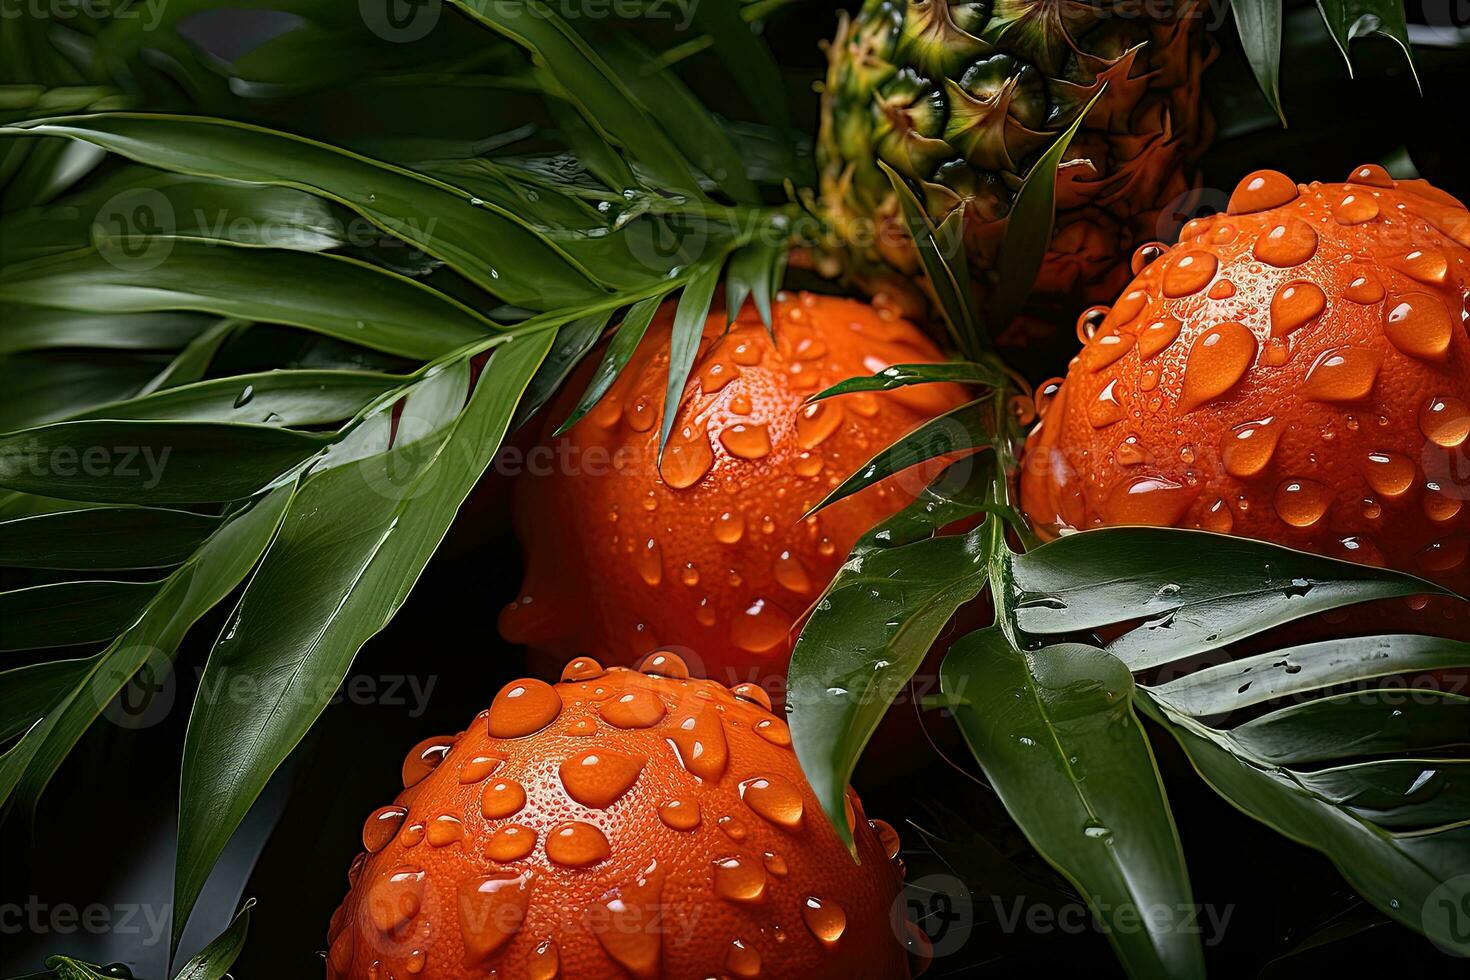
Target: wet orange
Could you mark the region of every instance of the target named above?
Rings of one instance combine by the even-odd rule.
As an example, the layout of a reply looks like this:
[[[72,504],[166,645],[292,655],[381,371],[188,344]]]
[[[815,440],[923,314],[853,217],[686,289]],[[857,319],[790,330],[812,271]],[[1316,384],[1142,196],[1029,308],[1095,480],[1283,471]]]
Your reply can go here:
[[[1470,252],[1470,216],[1458,201],[1420,180],[1394,180],[1378,166],[1364,166],[1343,183],[1299,185],[1271,170],[1249,175],[1235,190],[1226,213],[1190,222],[1176,246],[1150,260],[1097,327],[1060,385],[1044,387],[1042,420],[1027,443],[1022,481],[1023,507],[1044,533],[1119,524],[1174,525],[1251,536],[1337,557],[1414,572],[1463,592],[1470,588],[1470,507]],[[1445,604],[1445,614],[1464,616],[1461,604]]]
[[[541,452],[550,463],[518,480],[514,514],[527,559],[526,584],[499,620],[503,635],[558,658],[588,652],[625,665],[670,640],[699,649],[705,674],[728,682],[783,677],[797,621],[828,583],[861,533],[911,500],[939,467],[915,468],[804,520],[802,515],[879,450],[918,424],[964,402],[964,393],[954,385],[920,385],[882,393],[855,393],[808,405],[807,397],[850,377],[875,374],[893,364],[938,361],[942,355],[922,332],[890,311],[850,300],[807,294],[782,294],[773,310],[775,342],[749,305],[727,332],[723,314],[711,316],[660,468],[656,454],[672,316],[667,308],[657,319],[622,375],[596,408],[559,440],[546,434]],[[589,363],[547,415],[552,428],[566,418],[588,382]]]
[[[848,813],[861,864],[853,862],[803,779],[785,727],[759,689],[692,679],[681,658],[660,652],[639,671],[603,667],[585,656],[568,663],[557,686],[529,679],[511,683],[460,735],[421,742],[404,766],[405,786],[394,805],[373,811],[362,830],[364,848],[349,870],[350,891],[330,922],[327,964],[330,978],[505,978],[907,977],[896,834],[882,821],[868,821],[853,793]]]

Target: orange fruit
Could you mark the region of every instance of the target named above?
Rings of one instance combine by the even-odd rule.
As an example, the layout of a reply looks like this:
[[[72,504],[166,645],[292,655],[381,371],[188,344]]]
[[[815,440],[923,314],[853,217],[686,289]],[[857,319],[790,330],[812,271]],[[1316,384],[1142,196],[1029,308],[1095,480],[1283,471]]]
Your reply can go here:
[[[797,621],[835,574],[859,536],[908,502],[941,467],[900,474],[804,520],[803,515],[875,453],[915,426],[965,401],[957,385],[917,385],[882,393],[854,393],[807,405],[807,397],[850,377],[873,374],[893,364],[938,361],[942,354],[919,329],[884,309],[854,301],[811,294],[781,294],[773,308],[775,342],[749,305],[727,331],[723,314],[710,316],[661,467],[657,461],[659,425],[667,372],[672,310],[661,311],[621,376],[596,407],[561,439],[549,433],[571,413],[595,364],[588,363],[549,412],[541,459],[558,461],[525,473],[515,490],[514,513],[527,560],[525,586],[499,619],[502,634],[558,658],[589,652],[624,665],[672,639],[689,644],[703,654],[702,674],[731,683],[784,673]]]
[[[1299,185],[1273,170],[1251,173],[1234,191],[1226,213],[1189,222],[1175,248],[1148,247],[1134,257],[1138,275],[1111,310],[1083,314],[1079,334],[1096,327],[1061,384],[1043,387],[1041,423],[1028,439],[1022,478],[1022,505],[1043,533],[1120,524],[1173,525],[1248,536],[1333,556],[1413,572],[1464,593],[1470,584],[1467,562],[1470,480],[1470,216],[1458,201],[1420,180],[1394,180],[1379,166],[1363,166],[1344,183]]]
[[[842,844],[801,773],[787,730],[760,688],[691,679],[681,658],[660,651],[639,672],[575,658],[555,687],[533,678],[512,682],[458,736],[426,739],[403,762],[403,790],[393,804],[372,812],[361,831],[365,849],[349,870],[350,891],[329,925],[329,978],[531,978],[824,976],[907,977],[896,837],[889,825],[866,819],[854,793],[847,797],[859,864]]]

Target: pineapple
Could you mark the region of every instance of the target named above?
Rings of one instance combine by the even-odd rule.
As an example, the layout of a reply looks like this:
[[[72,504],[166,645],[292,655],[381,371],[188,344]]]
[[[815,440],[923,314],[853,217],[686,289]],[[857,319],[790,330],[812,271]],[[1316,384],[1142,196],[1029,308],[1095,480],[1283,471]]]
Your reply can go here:
[[[1195,0],[1182,0],[1163,18],[1153,5],[1072,0],[867,0],[855,20],[843,19],[831,47],[818,146],[822,208],[847,267],[861,279],[883,279],[889,269],[912,277],[919,265],[881,161],[908,180],[936,222],[963,206],[965,243],[981,289],[995,258],[1013,197],[1034,160],[1070,125],[1106,83],[1106,90],[1080,127],[1057,174],[1056,227],[1035,289],[1041,300],[1096,303],[1115,295],[1128,274],[1127,257],[1138,243],[1168,236],[1186,217],[1195,183],[1192,166],[1210,139],[1212,122],[1200,99],[1200,76],[1215,54]]]

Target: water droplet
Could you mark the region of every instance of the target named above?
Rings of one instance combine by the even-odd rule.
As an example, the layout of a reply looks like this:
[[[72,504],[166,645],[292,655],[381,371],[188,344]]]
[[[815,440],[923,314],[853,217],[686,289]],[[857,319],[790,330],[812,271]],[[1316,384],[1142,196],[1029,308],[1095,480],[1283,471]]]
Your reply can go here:
[[[663,929],[652,928],[650,924],[664,922],[661,894],[665,873],[655,862],[631,883],[619,887],[602,896],[601,902],[609,914],[605,922],[597,922],[592,931],[610,957],[639,980],[651,980],[659,976]]]
[[[553,863],[567,867],[584,867],[601,862],[611,856],[611,848],[603,832],[594,825],[581,821],[568,821],[554,827],[548,831],[545,844],[546,857]]]
[[[1034,403],[1037,416],[1044,418],[1054,403],[1060,392],[1064,382],[1063,378],[1054,377],[1037,386],[1034,397]]]
[[[624,404],[623,416],[627,425],[636,432],[646,432],[653,428],[658,411],[647,395],[640,395]]]
[[[761,351],[754,342],[742,341],[735,345],[732,351],[732,357],[737,364],[748,366],[752,366],[760,363],[762,355]]]
[[[813,450],[835,432],[842,422],[843,410],[841,406],[831,401],[821,401],[804,406],[797,415],[796,428],[796,438],[798,446],[804,450]]]
[[[505,685],[492,702],[488,719],[488,734],[494,738],[515,738],[527,736],[543,729],[558,716],[562,708],[562,701],[554,688],[539,679],[527,678]]]
[[[533,951],[531,961],[527,964],[528,980],[557,980],[561,973],[560,967],[559,948],[556,942],[549,937],[539,942]]]
[[[647,675],[679,680],[688,680],[691,675],[686,662],[676,653],[666,650],[660,650],[652,653],[643,660],[638,667],[639,671]]]
[[[762,961],[759,952],[744,940],[738,938],[732,940],[725,959],[725,969],[733,976],[741,978],[751,978],[759,976],[762,970]]]
[[[667,485],[674,489],[685,489],[695,484],[707,474],[713,465],[714,457],[706,432],[686,424],[668,441],[659,470],[661,476]]]
[[[364,848],[370,853],[375,853],[387,846],[398,832],[408,812],[406,808],[400,805],[388,805],[375,810],[365,821],[361,835]]]
[[[598,710],[603,719],[617,727],[627,729],[636,729],[650,727],[658,723],[665,715],[667,710],[662,700],[648,690],[634,689],[599,704]]]
[[[887,859],[892,860],[897,858],[901,848],[901,840],[896,830],[886,821],[879,819],[871,819],[869,823],[876,835]]]
[[[537,836],[534,830],[518,824],[508,824],[495,831],[488,840],[485,849],[486,856],[495,861],[504,863],[519,860],[530,854],[534,848]]]
[[[1136,288],[1125,293],[1113,307],[1108,319],[1118,326],[1122,326],[1132,322],[1144,308],[1148,301],[1148,294],[1146,290],[1141,288]]]
[[[1075,324],[1075,333],[1080,343],[1084,345],[1089,344],[1097,335],[1109,312],[1108,308],[1104,306],[1093,306],[1081,312]]]
[[[1081,353],[1080,358],[1087,370],[1096,372],[1114,363],[1134,347],[1137,341],[1134,335],[1113,332],[1095,338]]]
[[[399,844],[405,848],[411,848],[422,842],[426,835],[426,826],[421,822],[416,821],[405,826],[399,837]]]
[[[825,945],[831,946],[837,943],[843,935],[846,925],[845,911],[834,902],[825,902],[813,896],[808,896],[803,900],[802,913],[806,925],[815,938]]]
[[[644,582],[651,587],[656,587],[661,583],[663,576],[661,548],[655,539],[649,538],[635,553],[635,563],[639,573]]]
[[[1149,457],[1139,444],[1139,437],[1135,434],[1129,434],[1118,446],[1115,451],[1115,457],[1119,465],[1126,466],[1138,465],[1147,462]]]
[[[1212,327],[1200,335],[1192,345],[1185,367],[1182,390],[1177,411],[1186,413],[1228,392],[1242,379],[1254,360],[1257,350],[1257,342],[1253,333],[1241,323],[1227,322]]]
[[[1463,502],[1459,497],[1446,494],[1441,484],[1435,481],[1429,481],[1426,485],[1427,493],[1423,499],[1423,509],[1426,516],[1435,523],[1444,523],[1454,519],[1460,512]]]
[[[1384,298],[1385,290],[1377,275],[1369,270],[1365,270],[1353,278],[1343,293],[1344,298],[1361,305],[1368,305],[1379,302]]]
[[[425,882],[425,874],[422,869],[400,866],[372,885],[366,896],[366,903],[370,920],[378,931],[385,934],[394,934],[420,911]]]
[[[1389,498],[1397,498],[1405,494],[1413,484],[1417,475],[1413,461],[1402,455],[1390,452],[1370,452],[1367,456],[1367,465],[1365,469],[1365,477],[1376,493]]]
[[[1357,168],[1347,177],[1347,182],[1357,184],[1385,188],[1391,188],[1395,186],[1392,178],[1384,168],[1376,164],[1368,164]]]
[[[446,736],[434,736],[420,742],[412,748],[406,757],[401,770],[402,785],[407,788],[417,785],[440,765],[453,746],[453,739]]]
[[[668,737],[685,769],[702,780],[717,781],[724,772],[729,757],[727,740],[719,713],[699,705],[690,713],[681,718],[671,727]]]
[[[605,671],[601,664],[591,657],[579,656],[570,661],[563,669],[561,676],[562,682],[575,682],[591,680],[603,676]]]
[[[804,809],[801,791],[788,780],[775,775],[746,779],[739,784],[740,796],[751,810],[766,820],[788,830],[795,831],[801,827]]]
[[[1446,361],[1454,329],[1448,311],[1439,297],[1423,292],[1411,292],[1396,297],[1385,304],[1384,323],[1385,334],[1397,349],[1410,357],[1438,361]]]
[[[1380,209],[1378,201],[1372,194],[1353,191],[1349,191],[1332,209],[1334,217],[1339,224],[1350,226],[1370,221],[1379,215]]]
[[[246,385],[239,393],[235,399],[233,405],[234,408],[241,408],[248,404],[254,397],[254,390],[252,385]]]
[[[1150,265],[1169,251],[1169,246],[1161,242],[1152,242],[1139,246],[1134,252],[1130,260],[1130,270],[1135,277],[1139,275]]]
[[[1233,531],[1234,523],[1234,514],[1227,502],[1222,499],[1217,499],[1204,513],[1199,520],[1201,529],[1221,534],[1229,534]]]
[[[742,855],[731,855],[716,859],[713,863],[713,889],[717,895],[727,900],[742,903],[757,903],[764,899],[767,883],[767,874],[763,866]]]
[[[1257,239],[1253,249],[1254,256],[1261,261],[1278,268],[1285,268],[1297,266],[1312,258],[1318,248],[1318,236],[1314,229],[1302,219],[1292,216],[1286,216],[1263,236]]]
[[[1230,280],[1222,279],[1212,285],[1207,295],[1211,300],[1223,300],[1228,299],[1236,295],[1237,291],[1236,286]]]
[[[1470,537],[1462,533],[1453,535],[1432,543],[1420,552],[1418,559],[1421,568],[1430,573],[1443,573],[1452,571],[1464,565],[1470,549]]]
[[[722,832],[730,839],[737,842],[742,841],[748,836],[748,831],[744,824],[736,818],[730,815],[718,817],[717,825]]]
[[[464,952],[464,965],[471,969],[486,970],[495,954],[518,933],[529,907],[533,877],[530,871],[517,872],[503,871],[464,880],[457,887],[457,912]]]
[[[1273,170],[1260,170],[1247,175],[1236,187],[1227,203],[1227,213],[1236,215],[1259,212],[1282,206],[1296,199],[1298,195],[1297,185],[1288,176]]]
[[[701,374],[700,382],[701,390],[708,395],[721,391],[728,383],[741,375],[740,368],[732,363],[714,361]]]
[[[1276,511],[1282,520],[1295,527],[1304,528],[1316,524],[1326,513],[1333,499],[1333,492],[1325,486],[1315,481],[1303,479],[1284,480],[1278,487],[1274,502]]]
[[[1285,337],[1320,316],[1326,308],[1327,297],[1321,288],[1311,282],[1297,281],[1285,285],[1279,289],[1272,301],[1270,311],[1273,337]]]
[[[1191,295],[1203,289],[1214,277],[1218,269],[1218,260],[1212,253],[1201,251],[1189,251],[1174,258],[1163,276],[1162,285],[1163,292],[1166,297],[1177,298]]]
[[[526,792],[519,782],[509,779],[488,782],[481,794],[481,812],[488,819],[499,819],[509,817],[520,811],[526,803]]]
[[[733,544],[740,541],[744,533],[744,518],[738,511],[728,511],[720,514],[715,522],[714,535],[717,540],[725,544]]]
[[[633,786],[647,761],[646,757],[605,749],[591,749],[578,752],[562,762],[558,771],[563,786],[569,796],[586,807],[604,809],[617,800]]]
[[[1101,390],[1095,400],[1089,404],[1087,414],[1089,422],[1094,428],[1103,428],[1113,424],[1125,417],[1125,413],[1116,395],[1118,380],[1114,379]]]
[[[1181,519],[1197,495],[1197,491],[1161,476],[1140,476],[1118,483],[1109,494],[1104,507],[1106,523],[1116,525],[1172,526]]]
[[[1444,253],[1431,248],[1416,249],[1402,256],[1391,260],[1392,265],[1410,277],[1428,285],[1440,286],[1445,284],[1449,265],[1448,259]]]
[[[458,780],[463,786],[477,783],[487,778],[497,770],[505,761],[500,757],[488,755],[476,755],[465,762],[460,769]]]
[[[1364,399],[1373,391],[1379,369],[1379,357],[1375,352],[1360,348],[1341,347],[1321,353],[1307,373],[1302,391],[1305,398],[1326,402],[1346,402]]]
[[[1444,448],[1456,448],[1465,442],[1470,433],[1470,408],[1464,400],[1454,396],[1440,396],[1429,399],[1419,414],[1419,424],[1422,433],[1435,444]]]
[[[758,706],[769,712],[773,710],[772,702],[768,693],[758,684],[747,682],[736,685],[730,689],[731,694],[738,699]]]
[[[790,615],[773,603],[763,598],[753,600],[741,614],[737,616],[731,627],[731,640],[741,649],[753,654],[763,654],[772,651],[786,641],[792,622]]]
[[[660,806],[658,811],[661,821],[671,829],[683,832],[691,831],[699,826],[701,821],[701,813],[699,803],[695,799],[686,797],[671,799]]]

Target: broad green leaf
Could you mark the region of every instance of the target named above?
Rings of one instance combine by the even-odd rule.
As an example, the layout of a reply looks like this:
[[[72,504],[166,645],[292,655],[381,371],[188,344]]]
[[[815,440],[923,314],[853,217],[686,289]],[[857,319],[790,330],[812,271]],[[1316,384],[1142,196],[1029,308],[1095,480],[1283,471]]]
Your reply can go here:
[[[941,683],[961,730],[986,777],[1032,845],[1085,896],[1128,973],[1138,977],[1204,977],[1204,961],[1198,934],[1186,929],[1195,912],[1181,846],[1150,746],[1130,702],[1134,682],[1127,667],[1105,651],[1080,644],[1064,644],[1023,652],[1014,649],[997,629],[973,633],[953,644],[941,668]]]
[[[1362,762],[1294,774],[1298,783],[1324,801],[1349,810],[1381,827],[1399,831],[1428,829],[1464,821],[1470,812],[1470,760],[1443,758],[1407,758]]]
[[[211,316],[191,313],[141,313],[137,314],[87,313],[38,306],[4,303],[0,308],[0,355],[35,349],[71,347],[114,349],[172,350],[183,348],[215,321]]]
[[[0,390],[5,394],[0,400],[0,432],[24,429],[60,420],[104,402],[132,397],[151,380],[158,370],[161,355],[147,352],[107,352],[91,357],[77,357],[63,351],[36,351],[0,358]]]
[[[176,976],[174,980],[220,980],[224,978],[244,947],[248,931],[250,912],[255,903],[254,899],[249,899],[243,905],[225,932],[213,940],[202,950],[188,961]]]
[[[1132,670],[1143,670],[1217,648],[1303,617],[1371,599],[1446,593],[1438,586],[1400,573],[1332,559],[1246,539],[1178,529],[1129,527],[1100,529],[1064,536],[1011,560],[1017,592],[1013,605],[1018,628],[1033,635],[1059,635],[1137,620],[1144,621],[1107,647]]]
[[[57,135],[83,140],[147,165],[179,173],[293,188],[319,195],[354,210],[385,231],[441,259],[481,287],[511,303],[535,309],[547,309],[588,301],[601,292],[590,277],[513,215],[480,202],[456,187],[327,144],[243,123],[199,117],[152,114],[108,113],[34,121],[0,133]]]
[[[668,374],[660,428],[659,453],[660,460],[679,413],[679,407],[702,339],[714,294],[720,278],[720,263],[712,263],[697,271],[679,298],[674,317],[671,335]]]
[[[53,705],[73,689],[89,668],[90,659],[75,659],[40,662],[0,672],[0,741],[7,741],[29,728],[44,716]]]
[[[991,330],[999,334],[1021,310],[1033,287],[1050,245],[1055,215],[1056,175],[1067,148],[1090,111],[1107,90],[1106,82],[1067,128],[1030,169],[1013,200],[1006,221],[1006,228],[996,260],[995,279],[988,303],[988,322]],[[1282,0],[1263,0],[1278,3]]]
[[[575,409],[557,429],[555,435],[560,436],[573,426],[598,403],[617,378],[639,345],[665,297],[661,294],[644,299],[630,308],[614,334]]]
[[[184,347],[169,363],[167,367],[154,376],[134,397],[139,397],[198,381],[205,377],[222,347],[250,327],[250,322],[235,318],[226,317],[217,319]]]
[[[1447,692],[1397,689],[1369,690],[1340,694],[1282,708],[1229,730],[1230,741],[1251,757],[1274,765],[1297,766],[1386,753],[1423,753],[1432,749],[1470,747],[1470,698]]]
[[[79,415],[80,419],[207,421],[253,423],[275,426],[300,426],[323,425],[351,418],[376,398],[408,381],[403,377],[372,372],[307,370],[278,370],[211,380],[170,388],[130,400],[103,405]]]
[[[89,581],[51,583],[0,592],[0,622],[7,624],[0,634],[0,651],[66,646],[110,640],[132,624],[160,588],[160,582]]]
[[[1350,49],[1352,40],[1375,34],[1388,39],[1400,49],[1417,84],[1420,84],[1413,50],[1409,40],[1404,0],[1318,0],[1317,4],[1326,25],[1347,66],[1350,77],[1355,73]]]
[[[188,310],[296,326],[389,353],[427,361],[496,331],[496,325],[443,293],[370,264],[342,256],[163,241],[155,255],[146,251],[136,260],[92,250],[63,254],[7,268],[0,276],[0,300],[88,313],[141,313],[168,310]]]
[[[989,445],[992,439],[986,402],[973,401],[924,422],[875,455],[855,473],[830,492],[811,512],[816,512],[914,465],[953,453],[967,452]]]
[[[1142,694],[1136,699],[1141,710],[1160,723],[1178,740],[1194,766],[1215,791],[1240,810],[1285,835],[1326,855],[1358,893],[1395,921],[1424,934],[1442,947],[1470,955],[1470,938],[1452,915],[1470,899],[1470,823],[1460,822],[1434,833],[1394,833],[1352,809],[1318,797],[1303,781],[1310,778],[1231,751],[1229,732],[1216,732]]]
[[[554,333],[547,329],[496,348],[465,404],[470,362],[464,357],[421,379],[403,403],[370,416],[304,480],[278,535],[210,654],[187,730],[181,790],[174,923],[175,942],[215,860],[269,779],[327,705],[360,647],[395,615],[446,532],[458,508],[497,452],[520,397],[550,348]],[[229,696],[242,685],[255,693],[242,705]]]
[[[68,690],[0,761],[0,805],[5,805],[14,793],[30,808],[85,731],[135,674],[160,657],[171,660],[189,627],[244,580],[275,533],[293,488],[282,486],[228,519],[187,562],[171,573],[135,623],[100,654],[79,662],[86,666]]]
[[[1232,0],[1231,6],[1241,43],[1256,80],[1262,92],[1284,126],[1286,122],[1280,99],[1279,74],[1284,0]]]
[[[218,525],[220,518],[177,510],[142,507],[93,507],[0,520],[0,565],[19,567],[92,570],[165,567],[183,562]]]
[[[225,502],[249,497],[326,447],[333,437],[267,426],[232,423],[151,421],[139,422],[95,420],[57,423],[0,436],[0,487],[41,495],[100,502],[131,503],[144,496],[152,503]]]
[[[937,363],[894,364],[873,375],[847,379],[807,399],[812,402],[858,391],[887,391],[910,385],[934,383],[951,383],[981,385],[998,389],[1010,383],[1007,376],[998,368],[989,364],[966,361],[946,361]]]
[[[1149,696],[1166,701],[1175,712],[1202,718],[1227,714],[1277,699],[1295,696],[1340,683],[1378,678],[1399,673],[1415,673],[1470,666],[1470,643],[1429,636],[1403,634],[1337,639],[1305,644],[1211,666],[1148,689]]]
[[[989,530],[981,526],[967,534],[941,535],[885,547],[877,545],[886,530],[882,523],[866,539],[872,546],[849,557],[815,606],[794,648],[788,676],[787,705],[793,741],[804,772],[839,836],[851,847],[852,842],[844,812],[846,790],[859,757],[893,700],[912,676],[959,606],[975,598],[987,583]],[[895,521],[906,526],[930,501],[909,506]]]

